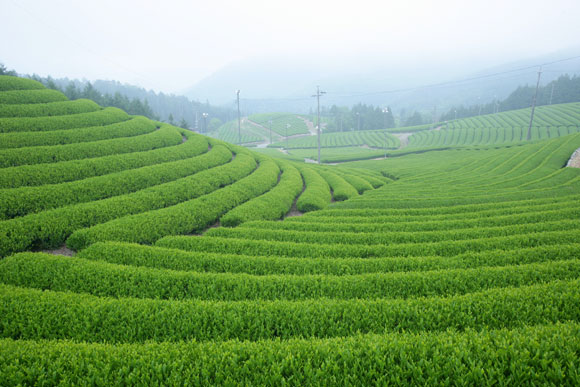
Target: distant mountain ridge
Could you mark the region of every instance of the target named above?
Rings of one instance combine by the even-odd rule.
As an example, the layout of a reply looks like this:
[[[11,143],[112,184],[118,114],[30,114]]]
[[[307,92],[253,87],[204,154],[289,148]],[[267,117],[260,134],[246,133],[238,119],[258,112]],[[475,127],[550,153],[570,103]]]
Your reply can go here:
[[[242,108],[247,114],[271,111],[291,111],[304,114],[315,106],[313,99],[308,97],[315,91],[316,84],[329,92],[322,101],[327,107],[333,104],[347,106],[361,103],[392,107],[397,110],[417,110],[425,112],[432,111],[435,107],[442,112],[456,105],[468,105],[491,102],[494,98],[502,99],[519,86],[534,83],[537,75],[535,69],[515,70],[564,58],[580,55],[580,47],[567,49],[494,66],[481,65],[481,69],[469,72],[467,68],[476,68],[477,64],[454,64],[441,60],[437,62],[400,64],[394,63],[373,66],[362,58],[358,73],[356,63],[339,67],[329,65],[327,70],[323,65],[310,63],[308,58],[300,60],[284,58],[276,59],[255,58],[232,64],[223,68],[194,85],[184,90],[183,94],[191,98],[207,98],[211,103],[230,107],[234,104],[236,88],[242,90]],[[580,59],[547,66],[542,76],[542,83],[547,83],[566,73],[572,74],[580,72]],[[381,93],[381,92],[456,81],[505,72],[510,73],[442,86],[430,87],[400,92]]]

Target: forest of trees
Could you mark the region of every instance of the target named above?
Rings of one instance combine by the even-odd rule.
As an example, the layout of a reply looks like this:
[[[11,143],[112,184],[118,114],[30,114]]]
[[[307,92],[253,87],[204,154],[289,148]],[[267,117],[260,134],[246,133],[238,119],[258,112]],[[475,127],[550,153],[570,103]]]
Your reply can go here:
[[[376,107],[359,103],[351,108],[345,107],[339,107],[335,105],[329,108],[323,108],[320,114],[326,118],[326,130],[330,132],[358,130],[369,130],[395,127],[395,122],[391,107],[384,108]]]
[[[514,91],[505,99],[501,101],[493,101],[487,104],[453,107],[446,113],[440,117],[440,121],[452,120],[455,118],[465,118],[479,115],[511,110],[526,108],[531,106],[536,87],[534,86],[526,85],[519,87]],[[580,101],[580,76],[575,75],[571,76],[566,74],[538,89],[537,106],[543,105],[556,104]]]
[[[92,83],[86,80],[71,79],[65,78],[56,79],[51,77],[41,77],[37,75],[24,75],[8,69],[0,62],[0,74],[26,77],[40,81],[49,88],[60,90],[71,100],[82,98],[90,99],[105,107],[112,106],[120,108],[134,115],[143,115],[150,118],[171,123],[186,128],[201,128],[204,122],[203,113],[207,114],[207,126],[215,126],[219,123],[233,119],[236,114],[232,109],[212,106],[207,103],[192,101],[183,96],[170,95],[163,93],[159,93],[132,85],[123,84],[117,81],[98,80]]]

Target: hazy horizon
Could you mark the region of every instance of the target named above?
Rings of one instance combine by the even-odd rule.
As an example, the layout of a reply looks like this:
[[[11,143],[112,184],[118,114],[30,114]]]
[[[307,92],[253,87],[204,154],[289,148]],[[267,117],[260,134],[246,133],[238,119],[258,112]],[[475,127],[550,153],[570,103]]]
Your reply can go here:
[[[157,6],[135,1],[76,2],[72,1],[2,0],[0,10],[5,17],[0,32],[5,38],[0,53],[0,62],[22,73],[36,73],[43,76],[116,80],[163,92],[180,93],[228,66],[261,58],[298,64],[327,76],[376,68],[387,62],[402,73],[414,64],[440,66],[455,74],[467,74],[484,68],[577,46],[580,26],[575,20],[580,10],[580,3],[573,1],[556,1],[548,4],[538,1],[488,1],[466,2],[447,0],[439,2],[415,1],[390,4],[376,1],[361,1],[354,5],[343,5],[332,1],[312,2],[300,1],[289,3],[255,0],[242,2],[220,1],[205,2],[169,1]]]

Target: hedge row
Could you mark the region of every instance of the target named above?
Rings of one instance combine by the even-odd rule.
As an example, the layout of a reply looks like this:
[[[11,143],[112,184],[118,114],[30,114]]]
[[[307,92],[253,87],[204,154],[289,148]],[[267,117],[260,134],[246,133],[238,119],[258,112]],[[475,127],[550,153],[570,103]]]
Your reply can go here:
[[[343,337],[369,333],[442,331],[449,330],[513,328],[531,325],[580,320],[580,309],[577,304],[577,296],[580,291],[580,280],[573,280],[515,288],[494,289],[460,296],[427,298],[404,300],[334,300],[214,302],[202,301],[173,301],[101,298],[89,295],[26,289],[0,285],[0,337],[23,340],[66,339],[82,342],[132,343],[149,341],[153,338],[157,341],[262,340],[266,339],[317,338]]]
[[[361,194],[368,190],[372,190],[373,186],[365,178],[348,174],[343,173],[341,176],[347,182],[351,185],[357,190],[359,194]]]
[[[227,174],[236,174],[240,176],[251,172],[252,167],[247,167],[243,161],[237,161],[238,157],[233,162],[198,173],[191,176],[167,183],[151,187],[129,194],[91,202],[67,206],[0,222],[0,257],[13,252],[43,247],[48,248],[62,245],[70,234],[76,230],[112,220],[119,217],[174,205],[190,198],[208,193],[229,182]],[[205,159],[206,164],[199,167],[203,169],[223,162],[224,158],[231,157],[231,153],[226,149],[213,153],[212,158]]]
[[[463,294],[495,288],[524,286],[557,280],[574,280],[580,276],[580,260],[564,260],[513,266],[398,273],[380,273],[340,276],[318,275],[293,276],[281,275],[255,276],[237,273],[199,273],[116,265],[104,262],[39,253],[20,253],[0,260],[0,282],[10,285],[57,291],[68,291],[102,296],[184,300],[188,299],[226,301],[259,300],[301,300],[317,298],[348,299],[374,298],[399,299],[434,296],[447,296]]]
[[[49,89],[38,89],[36,90],[13,90],[0,92],[0,104],[32,104],[67,101],[67,97],[60,91]]]
[[[131,137],[151,132],[156,129],[156,124],[145,117],[138,116],[128,120],[108,125],[84,128],[80,128],[75,130],[61,130],[46,132],[37,132],[33,133],[25,132],[0,133],[0,149],[40,146],[61,145],[73,143],[79,143],[109,139],[123,137]]]
[[[552,245],[512,250],[494,250],[477,253],[469,252],[451,257],[436,257],[432,256],[364,259],[356,258],[297,258],[274,256],[251,256],[222,253],[196,252],[126,243],[114,242],[98,242],[77,254],[79,258],[102,261],[118,264],[185,271],[227,273],[244,273],[256,275],[268,275],[273,274],[296,275],[315,274],[340,275],[454,269],[515,265],[571,259],[580,256],[580,244]]]
[[[577,208],[580,203],[579,199],[568,199],[564,201],[559,201],[554,197],[554,203],[545,204],[541,202],[524,205],[514,205],[506,209],[501,203],[495,208],[461,212],[459,208],[452,207],[444,208],[433,208],[431,214],[427,213],[423,214],[415,209],[406,210],[374,210],[375,216],[369,215],[374,211],[365,209],[351,210],[337,211],[335,208],[314,212],[298,218],[289,219],[291,223],[322,224],[334,224],[338,223],[349,224],[367,224],[371,221],[377,225],[400,224],[402,228],[405,223],[425,222],[427,228],[438,222],[473,222],[497,219],[520,216],[524,217],[551,211],[570,210]]]
[[[13,167],[24,165],[30,165],[46,163],[52,163],[73,160],[102,157],[104,156],[147,151],[165,147],[178,145],[183,141],[181,133],[173,127],[167,125],[156,131],[134,137],[129,137],[103,140],[92,142],[86,142],[73,144],[50,146],[42,146],[0,150],[0,168]]]
[[[4,75],[0,75],[0,91],[19,90],[24,90],[45,89],[45,86],[41,83],[37,81],[31,79],[23,78],[12,76]]]
[[[39,186],[0,190],[0,219],[6,219],[68,205],[88,202],[126,194],[157,185],[162,184],[197,173],[197,172],[223,164],[231,160],[231,153],[224,147],[218,146],[200,156],[196,156],[182,160],[148,166],[61,184]],[[198,140],[202,149],[207,149],[207,142],[201,136]]]
[[[72,115],[93,112],[103,109],[92,100],[84,99],[79,99],[72,101],[66,101],[32,104],[6,104],[0,105],[0,117],[43,117]]]
[[[327,218],[312,218],[312,222],[289,222],[255,221],[244,223],[243,228],[313,232],[337,232],[360,233],[407,232],[425,232],[464,229],[473,229],[503,226],[508,226],[548,222],[560,220],[572,220],[580,218],[580,208],[577,204],[567,207],[562,207],[556,210],[540,211],[505,216],[491,217],[484,216],[464,219],[438,220],[428,220],[422,221],[418,218],[410,219],[405,222],[376,222],[374,217],[349,219],[360,221],[354,222],[342,218],[333,222],[326,222]],[[317,219],[325,220],[321,222],[316,222]]]
[[[297,209],[301,212],[306,212],[319,210],[324,208],[331,202],[331,197],[330,188],[326,182],[314,169],[300,165],[296,165],[302,176],[304,181],[305,189],[298,199],[296,205]]]
[[[578,358],[580,350],[580,323],[559,323],[554,325],[525,327],[513,330],[468,330],[464,332],[404,333],[357,335],[348,338],[279,340],[248,342],[239,341],[129,344],[120,345],[76,343],[65,341],[17,341],[6,339],[0,341],[0,384],[7,385],[65,384],[126,385],[342,385],[442,385],[452,383],[459,385],[577,385],[580,381],[580,368]]]
[[[125,112],[119,109],[112,107],[102,109],[87,113],[83,113],[63,116],[43,117],[2,118],[0,118],[0,133],[14,132],[49,131],[89,127],[101,125],[101,126],[108,125],[130,119],[129,115]]]
[[[121,171],[171,161],[180,160],[194,156],[206,151],[205,141],[196,141],[202,137],[187,131],[180,131],[188,140],[181,144],[149,151],[106,156],[97,158],[67,161],[56,163],[19,166],[0,170],[0,188],[14,188],[24,186],[34,186],[67,182]]]
[[[410,243],[385,246],[381,245],[346,245],[284,242],[226,238],[190,238],[179,236],[167,237],[157,242],[157,246],[182,249],[188,251],[199,251],[238,254],[254,256],[275,256],[317,258],[333,258],[356,257],[362,258],[389,257],[452,256],[469,252],[479,252],[498,249],[512,249],[571,243],[576,243],[580,238],[580,230],[564,230],[558,231],[537,233],[482,239],[455,241],[445,241],[434,243]]]
[[[498,237],[522,235],[563,230],[580,230],[580,223],[576,217],[570,220],[560,220],[549,222],[543,222],[483,228],[484,227],[463,229],[414,232],[335,232],[331,231],[321,232],[286,230],[236,228],[235,229],[217,228],[208,231],[205,236],[212,237],[301,243],[340,244],[353,246],[358,245],[384,245],[431,243],[451,241],[477,240]]]
[[[229,211],[220,218],[220,225],[227,227],[233,227],[245,222],[253,220],[266,220],[281,219],[291,208],[295,198],[302,192],[303,186],[302,178],[297,169],[288,163],[282,162],[278,162],[281,172],[279,183],[272,189],[264,194],[253,199]]]
[[[333,199],[336,201],[341,201],[349,199],[353,197],[358,196],[358,191],[342,177],[334,173],[327,170],[316,170],[326,181],[329,185],[332,190]]]
[[[213,224],[227,211],[269,190],[276,184],[279,172],[279,168],[273,160],[264,160],[254,172],[247,176],[256,166],[256,162],[253,157],[245,154],[238,154],[234,162],[241,164],[237,169],[227,173],[225,168],[208,175],[205,179],[204,184],[212,188],[205,191],[206,195],[168,207],[124,217],[86,229],[78,230],[69,237],[66,245],[75,250],[79,250],[87,247],[91,244],[100,241],[114,240],[143,243],[153,243],[164,236],[199,232]],[[216,189],[225,186],[229,185],[222,189]]]
[[[382,200],[360,200],[364,198],[357,199],[356,202],[360,203],[369,204],[376,203],[385,207],[383,208],[341,208],[355,201],[342,204],[340,208],[333,208],[309,214],[307,218],[314,217],[326,217],[330,216],[347,217],[359,217],[363,216],[367,217],[402,216],[419,216],[424,217],[437,215],[441,217],[458,214],[460,218],[471,213],[477,213],[478,217],[480,212],[489,211],[490,217],[499,213],[511,214],[521,212],[527,212],[536,208],[543,208],[548,207],[557,209],[560,204],[580,200],[580,195],[573,193],[573,194],[563,195],[559,197],[553,195],[546,197],[524,199],[522,194],[517,200],[509,200],[493,202],[481,202],[469,204],[441,205],[435,205],[429,206],[429,201],[425,200],[413,199],[400,200],[396,199]],[[391,203],[395,207],[386,207]],[[406,203],[407,207],[402,206]]]

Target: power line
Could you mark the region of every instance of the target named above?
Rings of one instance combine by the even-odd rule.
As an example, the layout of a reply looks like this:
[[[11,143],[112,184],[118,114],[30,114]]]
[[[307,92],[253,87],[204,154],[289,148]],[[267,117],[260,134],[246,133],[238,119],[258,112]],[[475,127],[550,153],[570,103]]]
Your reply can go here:
[[[477,76],[472,77],[459,80],[442,82],[438,83],[421,85],[407,88],[402,88],[379,91],[367,92],[326,92],[330,96],[345,98],[360,97],[365,96],[387,94],[393,94],[420,90],[423,89],[453,86],[478,80],[498,77],[503,75],[516,73],[527,70],[535,69],[541,66],[543,67],[576,59],[580,59],[580,55],[535,65],[522,67],[515,69]],[[307,101],[310,97],[290,97],[288,98],[264,99],[243,99],[246,101],[262,101],[285,102]],[[520,73],[508,77],[496,78],[499,80],[520,77],[531,74],[529,73]],[[552,72],[559,72],[557,71],[549,71]]]
[[[345,94],[339,96],[346,97],[364,96],[382,94],[387,94],[411,91],[419,90],[421,89],[438,87],[463,83],[471,81],[494,77],[500,75],[512,73],[546,66],[576,59],[580,59],[580,55],[576,56],[536,65],[523,67],[515,69],[467,78],[460,80],[443,82],[413,87],[388,90],[371,92],[364,92]],[[329,95],[335,95],[340,93],[328,92]]]

